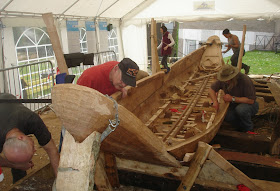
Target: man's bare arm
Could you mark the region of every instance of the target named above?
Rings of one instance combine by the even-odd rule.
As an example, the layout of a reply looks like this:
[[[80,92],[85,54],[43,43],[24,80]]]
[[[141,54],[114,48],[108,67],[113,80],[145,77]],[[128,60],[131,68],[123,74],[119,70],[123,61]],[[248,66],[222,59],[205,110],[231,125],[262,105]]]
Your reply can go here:
[[[58,152],[57,147],[56,147],[54,142],[52,138],[44,147],[43,145],[44,150],[46,151],[49,157],[50,161],[51,164],[56,176],[57,176],[57,171],[59,163],[59,161],[60,157]]]

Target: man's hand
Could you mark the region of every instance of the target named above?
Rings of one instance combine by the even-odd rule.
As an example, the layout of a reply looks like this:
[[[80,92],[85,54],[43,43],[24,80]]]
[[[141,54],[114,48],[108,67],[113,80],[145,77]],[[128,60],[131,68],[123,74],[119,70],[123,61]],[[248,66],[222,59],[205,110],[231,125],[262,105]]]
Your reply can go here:
[[[127,95],[127,89],[126,88],[122,88],[121,90],[122,94],[122,98],[125,98]]]
[[[226,94],[226,96],[225,94],[223,98],[225,102],[231,102],[232,100],[232,96],[230,94]]]
[[[213,104],[213,106],[216,110],[217,112],[219,109],[219,103],[216,101],[214,101]]]

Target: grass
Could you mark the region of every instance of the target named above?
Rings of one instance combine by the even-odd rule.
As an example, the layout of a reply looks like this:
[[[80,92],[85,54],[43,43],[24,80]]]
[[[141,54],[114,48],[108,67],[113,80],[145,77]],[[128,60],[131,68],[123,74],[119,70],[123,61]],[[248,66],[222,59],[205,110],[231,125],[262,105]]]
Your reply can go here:
[[[249,74],[254,74],[269,75],[277,73],[280,73],[280,53],[275,54],[275,52],[269,51],[249,51],[247,52],[246,52],[242,59],[242,62],[250,66],[250,70]],[[225,64],[229,58],[229,65],[230,63],[230,57],[225,57],[227,58],[224,58]],[[243,72],[244,74],[244,70],[240,70]]]

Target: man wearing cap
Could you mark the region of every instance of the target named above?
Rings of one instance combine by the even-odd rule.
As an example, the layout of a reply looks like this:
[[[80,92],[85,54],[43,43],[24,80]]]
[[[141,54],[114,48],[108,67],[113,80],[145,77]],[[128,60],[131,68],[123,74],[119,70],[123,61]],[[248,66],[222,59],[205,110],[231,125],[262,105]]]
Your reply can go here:
[[[225,121],[227,121],[238,127],[240,131],[244,131],[245,132],[253,130],[253,123],[251,117],[255,115],[258,111],[259,107],[258,103],[256,101],[256,93],[255,88],[250,78],[246,75],[238,71],[238,68],[232,66],[227,64],[223,66],[221,70],[218,73],[217,78],[218,80],[212,84],[209,90],[209,95],[213,102],[213,106],[218,112],[219,106],[217,99],[217,93],[221,88],[225,94],[223,98],[225,102],[230,102],[229,108],[225,117]]]
[[[117,91],[121,91],[123,99],[127,95],[127,91],[125,87],[128,85],[134,87],[136,86],[136,76],[139,70],[138,66],[135,62],[128,58],[124,58],[121,62],[113,61],[107,62],[103,64],[92,67],[84,71],[78,80],[77,84],[89,87],[94,89],[104,94],[111,95]]]
[[[32,161],[32,158],[35,152],[34,142],[32,138],[27,135],[34,134],[39,143],[47,153],[50,159],[51,164],[56,176],[59,162],[59,154],[55,144],[51,136],[51,134],[42,120],[38,115],[30,110],[20,103],[0,103],[0,152],[4,151],[3,152],[3,156],[4,157],[0,156],[0,167],[7,167],[11,168],[12,173],[13,177],[13,183],[27,175],[26,170],[33,167],[34,165]],[[17,99],[14,95],[6,93],[0,93],[0,99]]]

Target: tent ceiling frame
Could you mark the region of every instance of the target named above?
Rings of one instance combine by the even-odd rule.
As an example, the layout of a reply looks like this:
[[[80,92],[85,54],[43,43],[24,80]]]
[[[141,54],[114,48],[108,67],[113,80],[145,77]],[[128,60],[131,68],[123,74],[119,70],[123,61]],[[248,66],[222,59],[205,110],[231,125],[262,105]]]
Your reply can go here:
[[[154,2],[156,0],[146,0],[142,2],[131,10],[120,19],[123,20],[127,20],[133,17],[135,14],[144,9]]]
[[[11,2],[15,0],[9,0],[0,10],[0,12],[4,11],[7,6],[11,3],[13,3]]]
[[[101,17],[99,16],[101,15],[109,9],[119,1],[120,0],[117,0],[114,2],[108,7],[98,15],[97,16],[97,17]]]
[[[7,17],[38,17],[42,17],[43,14],[41,13],[22,12],[5,11],[1,11],[3,12],[0,12],[0,18]],[[69,19],[86,20],[94,20],[97,18],[95,17],[77,16],[73,15],[57,14],[53,14],[55,18]],[[98,19],[113,20],[119,20],[119,18],[114,18],[102,17],[98,17]]]
[[[64,15],[64,13],[74,6],[76,3],[80,1],[81,0],[77,0],[72,4],[66,9],[64,9],[66,10],[62,12],[62,15]]]

